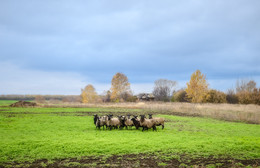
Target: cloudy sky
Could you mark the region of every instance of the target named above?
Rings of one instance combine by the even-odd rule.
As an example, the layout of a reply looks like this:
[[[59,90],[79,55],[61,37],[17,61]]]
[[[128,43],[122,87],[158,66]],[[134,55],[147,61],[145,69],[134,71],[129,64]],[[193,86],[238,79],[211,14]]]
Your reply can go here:
[[[198,69],[206,75],[211,88],[225,91],[229,88],[235,87],[236,79],[252,79],[256,81],[259,87],[260,79],[260,0],[186,0],[182,1],[172,0],[157,1],[153,0],[146,1],[134,0],[72,0],[22,0],[0,0],[0,94],[80,94],[80,89],[89,84],[93,84],[99,94],[109,89],[112,77],[115,73],[120,72],[127,75],[134,93],[145,92],[151,92],[153,88],[153,81],[162,78],[178,81],[178,88],[184,87],[194,71]]]

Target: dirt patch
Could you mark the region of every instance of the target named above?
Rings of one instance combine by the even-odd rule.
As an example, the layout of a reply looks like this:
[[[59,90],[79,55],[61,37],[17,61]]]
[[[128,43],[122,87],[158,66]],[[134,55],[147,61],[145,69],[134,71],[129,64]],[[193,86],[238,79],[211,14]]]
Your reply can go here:
[[[10,107],[34,107],[38,105],[34,102],[20,101],[17,102],[12,104],[11,103]]]
[[[195,167],[199,168],[210,167],[221,167],[225,168],[234,167],[243,167],[250,166],[255,167],[260,166],[260,159],[248,160],[226,159],[220,159],[212,157],[202,158],[190,158],[184,155],[168,154],[162,154],[159,153],[155,154],[138,154],[118,155],[114,155],[109,157],[105,156],[93,157],[95,156],[89,157],[71,158],[54,160],[49,162],[47,159],[37,160],[31,163],[28,162],[24,163],[12,162],[14,163],[7,163],[1,166],[0,167],[28,167],[32,168],[37,167],[58,168],[63,167],[95,167],[99,168],[108,167],[123,167],[132,168],[139,167],[146,168],[165,167],[169,168],[178,167]]]

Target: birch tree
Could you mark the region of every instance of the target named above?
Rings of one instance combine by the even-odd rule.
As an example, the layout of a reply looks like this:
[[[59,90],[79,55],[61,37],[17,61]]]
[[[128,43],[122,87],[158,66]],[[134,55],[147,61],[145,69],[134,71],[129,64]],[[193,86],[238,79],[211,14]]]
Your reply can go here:
[[[82,103],[92,103],[96,101],[97,97],[98,97],[94,87],[92,87],[94,86],[90,84],[88,85],[83,89],[81,91],[81,95]]]
[[[121,98],[126,94],[131,94],[130,85],[130,84],[128,80],[127,76],[122,73],[118,73],[114,75],[111,82],[111,99],[114,101],[120,101]]]
[[[187,87],[185,91],[187,92],[187,98],[192,100],[191,101],[191,102],[196,103],[201,103],[206,95],[207,95],[208,89],[208,84],[206,80],[206,76],[199,71],[201,70],[196,70],[191,76],[191,78],[189,82],[187,83]]]

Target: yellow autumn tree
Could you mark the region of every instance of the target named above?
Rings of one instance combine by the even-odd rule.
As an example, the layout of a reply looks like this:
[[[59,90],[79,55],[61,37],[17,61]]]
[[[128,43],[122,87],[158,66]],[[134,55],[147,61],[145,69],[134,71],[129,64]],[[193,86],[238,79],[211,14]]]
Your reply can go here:
[[[94,86],[90,84],[88,85],[83,89],[81,89],[81,97],[82,103],[92,103],[96,101],[97,97],[98,97],[94,87],[92,87]]]
[[[130,82],[129,84],[127,76],[122,73],[116,73],[113,77],[111,83],[111,99],[114,101],[120,101],[121,97],[123,99],[125,99],[126,95],[130,95],[131,94],[130,87]]]
[[[206,80],[206,76],[199,71],[201,70],[196,70],[196,72],[195,72],[191,75],[191,79],[190,80],[187,84],[187,88],[185,90],[187,94],[187,98],[192,100],[191,101],[191,102],[196,103],[201,103],[206,95],[207,95],[208,89],[208,84]]]

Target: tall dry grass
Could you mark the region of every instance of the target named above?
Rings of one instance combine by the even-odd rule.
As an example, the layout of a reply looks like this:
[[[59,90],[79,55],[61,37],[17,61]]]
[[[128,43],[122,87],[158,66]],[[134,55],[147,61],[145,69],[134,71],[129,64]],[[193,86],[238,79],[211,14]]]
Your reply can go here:
[[[204,116],[213,118],[218,119],[232,121],[239,121],[251,123],[260,124],[260,106],[256,105],[245,105],[235,104],[237,105],[231,104],[204,104],[182,103],[161,103],[151,104],[149,103],[144,105],[144,109],[163,111],[166,111],[171,112],[175,114],[185,115],[196,116]]]
[[[168,103],[162,102],[140,102],[136,103],[94,103],[90,104],[74,103],[63,103],[54,105],[52,104],[45,104],[44,107],[51,107],[55,106],[60,107],[92,107],[115,108],[144,109],[145,112],[149,111],[164,114],[184,115],[191,116],[203,116],[218,119],[232,121],[240,121],[249,123],[260,124],[260,106],[256,105],[226,104],[212,104],[208,103],[202,104],[187,103],[169,102]]]

